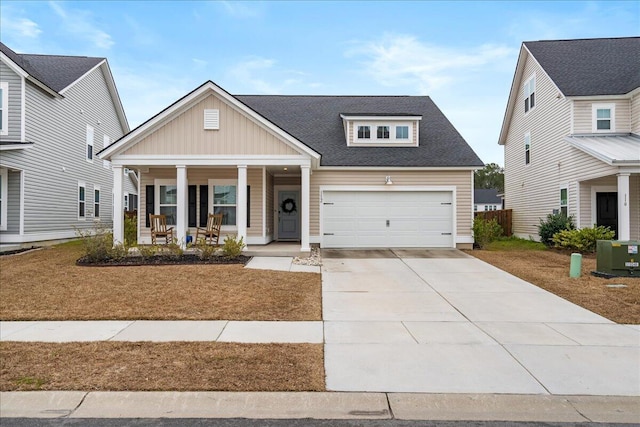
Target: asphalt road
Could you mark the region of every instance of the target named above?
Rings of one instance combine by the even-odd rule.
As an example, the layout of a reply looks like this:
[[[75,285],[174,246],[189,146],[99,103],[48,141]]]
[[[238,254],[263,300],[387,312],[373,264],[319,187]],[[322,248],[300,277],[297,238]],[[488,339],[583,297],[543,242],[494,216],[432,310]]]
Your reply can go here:
[[[102,427],[196,427],[567,427],[571,426],[598,427],[637,427],[638,424],[588,423],[509,422],[485,421],[413,421],[391,420],[322,420],[302,419],[284,420],[262,419],[108,419],[82,419],[60,418],[55,419],[13,418],[0,418],[0,427],[59,427],[63,426]]]

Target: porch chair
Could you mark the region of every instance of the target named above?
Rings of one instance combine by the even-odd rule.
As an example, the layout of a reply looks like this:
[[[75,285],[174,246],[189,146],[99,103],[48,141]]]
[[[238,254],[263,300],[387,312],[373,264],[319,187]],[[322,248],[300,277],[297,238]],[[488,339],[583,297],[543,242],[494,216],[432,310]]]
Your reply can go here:
[[[165,238],[165,243],[168,244],[173,242],[173,227],[167,227],[166,220],[166,215],[159,215],[149,214],[151,230],[151,236],[152,244],[157,244],[157,238]]]
[[[196,235],[196,243],[199,242],[200,236],[202,235],[206,243],[208,243],[217,246],[219,243],[220,233],[223,220],[223,214],[213,214],[209,213],[208,216],[206,228],[197,228]]]

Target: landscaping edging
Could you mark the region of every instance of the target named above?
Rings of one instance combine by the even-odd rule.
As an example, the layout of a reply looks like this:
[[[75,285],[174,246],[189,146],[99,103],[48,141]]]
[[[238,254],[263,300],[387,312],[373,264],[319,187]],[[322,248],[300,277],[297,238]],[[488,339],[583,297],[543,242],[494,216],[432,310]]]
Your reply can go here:
[[[128,256],[124,258],[101,261],[90,261],[83,257],[76,261],[76,265],[80,266],[95,267],[122,266],[150,266],[173,265],[218,265],[235,264],[246,265],[253,257],[241,255],[236,257],[214,256],[210,258],[203,259],[194,254],[185,254],[180,256],[170,255],[155,255],[151,257],[144,258],[140,256]]]

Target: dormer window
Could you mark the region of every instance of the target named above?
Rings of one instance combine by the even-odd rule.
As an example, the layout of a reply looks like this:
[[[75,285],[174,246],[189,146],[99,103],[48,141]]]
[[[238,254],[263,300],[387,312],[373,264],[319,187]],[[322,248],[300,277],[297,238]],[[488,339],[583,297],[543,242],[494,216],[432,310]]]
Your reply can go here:
[[[358,126],[358,130],[357,137],[359,139],[370,139],[370,126]]]
[[[389,139],[389,126],[378,126],[377,129],[377,139]]]
[[[396,139],[399,140],[408,140],[409,138],[409,126],[396,126]]]

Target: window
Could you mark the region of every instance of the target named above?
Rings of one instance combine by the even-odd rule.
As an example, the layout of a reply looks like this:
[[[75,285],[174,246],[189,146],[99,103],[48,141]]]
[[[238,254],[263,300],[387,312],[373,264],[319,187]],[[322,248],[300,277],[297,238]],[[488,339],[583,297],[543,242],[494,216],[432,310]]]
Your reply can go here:
[[[478,206],[475,204],[474,205],[474,211],[477,211],[478,210]]]
[[[408,139],[409,137],[409,127],[407,126],[396,126],[396,139]]]
[[[380,139],[389,139],[389,126],[378,126],[377,129],[377,138]]]
[[[100,218],[100,187],[98,186],[94,186],[94,217],[98,219]]]
[[[124,210],[129,210],[129,194],[125,192],[124,194],[124,198],[123,203]]]
[[[0,230],[7,230],[7,211],[8,189],[8,169],[4,168],[0,168]]]
[[[530,152],[531,140],[530,133],[526,133],[524,137],[525,153],[525,163],[526,165],[530,164]]]
[[[560,189],[560,213],[564,215],[566,218],[568,215],[568,190],[566,187]]]
[[[86,196],[85,191],[86,191],[84,182],[78,182],[78,219],[82,220],[85,219],[86,215]]]
[[[8,135],[8,82],[0,82],[0,135]]]
[[[94,129],[91,125],[87,125],[86,130],[86,159],[87,161],[92,163],[93,161],[94,135]]]
[[[606,132],[615,130],[614,120],[615,108],[615,104],[593,104],[593,132]]]
[[[103,148],[104,148],[108,147],[111,143],[111,140],[109,136],[108,135],[104,135],[103,138]],[[106,169],[110,169],[111,167],[111,162],[107,160],[103,160],[103,167]]]
[[[357,135],[358,139],[370,139],[370,126],[358,126],[358,131]]]
[[[157,185],[155,186],[157,194],[156,200],[158,201],[157,210],[159,214],[166,215],[167,225],[176,225],[177,207],[177,187],[174,180],[156,180]],[[128,209],[128,194],[126,196],[124,208]]]
[[[223,213],[223,225],[232,226],[236,226],[237,188],[237,180],[216,180],[214,181],[210,181],[211,195],[210,199],[211,203],[212,212],[216,214]]]
[[[535,75],[534,75],[524,83],[524,108],[525,114],[531,110],[535,107]]]

